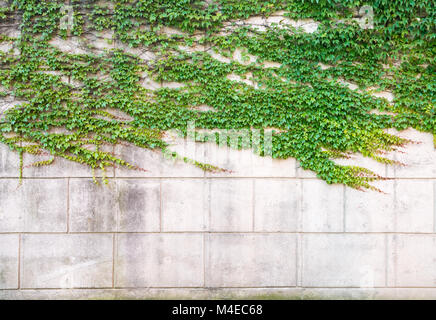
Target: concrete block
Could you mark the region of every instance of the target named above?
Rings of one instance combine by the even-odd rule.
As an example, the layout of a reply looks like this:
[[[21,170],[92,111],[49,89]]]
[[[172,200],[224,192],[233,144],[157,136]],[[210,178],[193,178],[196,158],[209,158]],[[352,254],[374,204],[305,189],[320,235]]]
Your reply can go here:
[[[222,55],[218,53],[212,49],[208,49],[207,52],[211,57],[223,63],[230,63],[231,61],[231,59]]]
[[[115,45],[116,45],[117,49],[123,50],[126,53],[136,56],[142,60],[147,61],[152,61],[156,59],[157,58],[155,54],[146,47],[138,46],[140,47],[132,47],[126,43],[119,41],[117,41]]]
[[[256,63],[256,62],[258,58],[259,57],[249,54],[246,49],[236,48],[233,54],[233,60],[239,62],[239,63],[244,65],[248,65],[252,63]]]
[[[156,232],[160,230],[160,207],[161,203],[160,198],[160,185],[159,181],[150,180],[117,180],[117,195],[119,212],[118,213],[117,230],[121,232]]]
[[[389,285],[397,287],[436,287],[436,235],[413,235],[399,234],[393,236],[389,248],[390,258],[389,265],[391,265],[389,276]]]
[[[277,62],[271,61],[264,61],[262,64],[264,68],[279,68],[283,65],[282,64]]]
[[[214,108],[206,104],[203,104],[199,105],[189,107],[193,110],[194,110],[202,112],[213,111],[211,112],[216,112],[218,111]]]
[[[84,179],[71,179],[70,184],[70,230],[76,232],[155,232],[160,230],[160,183],[157,181],[141,180],[110,180],[108,185],[96,185],[92,180]]]
[[[318,64],[321,69],[322,70],[326,70],[331,68],[335,66],[327,64],[326,64],[320,62],[319,64],[318,62]]]
[[[13,152],[9,147],[5,145],[0,143],[0,177],[19,177],[19,162],[20,164],[19,156],[17,152]]]
[[[293,232],[297,231],[301,212],[301,181],[296,180],[254,179],[254,230],[257,231],[280,232]]]
[[[243,21],[245,25],[246,24],[252,25],[256,26],[263,25],[265,24],[265,18],[261,16],[253,16]]]
[[[115,267],[115,287],[198,287],[204,285],[203,264],[203,236],[199,234],[119,234],[117,242],[117,249]]]
[[[119,207],[117,201],[117,190],[115,183],[111,180],[108,185],[101,184],[97,185],[90,179],[70,179],[70,201],[69,205],[70,215],[70,230],[73,232],[112,232],[116,231],[116,226]]]
[[[227,75],[226,79],[230,80],[235,82],[244,83],[247,85],[254,87],[256,89],[260,88],[258,84],[253,77],[253,74],[250,72],[242,76],[238,75],[234,73]],[[248,63],[249,62],[245,63],[248,64]]]
[[[0,232],[64,232],[67,228],[67,180],[24,180],[20,187],[18,180],[11,180],[0,180]]]
[[[350,232],[391,232],[395,231],[395,217],[396,213],[395,206],[394,181],[390,180],[386,181],[373,182],[372,184],[386,193],[381,193],[374,191],[360,191],[346,187],[345,194],[345,231]]]
[[[113,11],[115,7],[115,4],[113,2],[106,0],[97,0],[96,3],[97,6],[106,8],[111,11]]]
[[[174,35],[178,35],[180,36],[187,35],[187,34],[180,30],[175,28],[169,27],[163,26],[165,27],[161,27],[159,31],[159,34],[164,34],[170,37]]]
[[[17,235],[0,234],[0,289],[14,289],[18,288],[18,265],[19,243],[19,236]]]
[[[339,83],[347,87],[351,90],[355,90],[359,89],[359,86],[354,83],[347,81],[345,81],[340,79],[336,81],[340,82]]]
[[[304,287],[372,287],[385,286],[386,249],[385,236],[381,235],[351,234],[305,234],[303,237],[303,256],[302,283]]]
[[[18,106],[23,104],[27,102],[25,101],[17,100],[16,101],[14,97],[10,96],[9,97],[1,99],[0,102],[0,121],[2,121],[3,122],[6,116],[6,112],[11,109],[13,109]]]
[[[175,82],[162,82],[162,87],[172,89],[179,89],[185,87],[186,85],[185,83]]]
[[[208,230],[209,206],[209,190],[210,184],[208,180],[198,179],[183,179],[179,180],[168,180],[162,182],[162,225],[163,231],[204,231]]]
[[[190,46],[184,46],[182,45],[178,46],[179,49],[188,53],[203,52],[205,51],[205,46],[200,44],[194,44]]]
[[[250,179],[214,179],[211,181],[210,208],[210,231],[252,231],[253,225],[253,181]]]
[[[268,156],[267,157],[263,157],[253,154],[252,169],[252,177],[284,177],[291,178],[296,177],[296,161],[294,158],[282,159],[274,159]]]
[[[55,37],[49,41],[50,45],[54,46],[60,50],[71,54],[87,54],[89,50],[86,50],[86,47],[81,39],[76,37],[72,37],[67,40],[63,39],[59,37]]]
[[[100,31],[92,32],[88,33],[83,36],[82,35],[82,39],[86,41],[88,46],[90,46],[92,49],[100,51],[113,49],[117,48],[114,39],[114,31],[112,30],[103,30],[105,31]]]
[[[27,154],[23,156],[24,164],[23,177],[42,177],[46,178],[67,177],[92,177],[92,169],[85,165],[62,158],[57,157],[52,164],[47,166],[37,167],[31,166],[33,163],[41,161],[49,160],[53,156],[38,156]],[[113,169],[108,169],[108,176],[113,176]],[[99,174],[100,170],[95,171],[96,176],[102,176]]]
[[[154,90],[156,90],[162,87],[161,83],[159,82],[157,82],[152,79],[148,77],[144,77],[141,84],[145,89]]]
[[[20,23],[21,25],[21,23],[17,21],[16,20],[14,25],[0,25],[0,32],[5,36],[13,38],[17,38],[21,36]]]
[[[292,21],[288,18],[283,16],[277,15],[273,15],[275,16],[270,16],[267,18],[266,19],[265,23],[269,25],[276,24],[288,25],[292,24]]]
[[[204,145],[206,146],[205,156],[205,162],[226,170],[226,172],[212,173],[206,173],[206,176],[217,177],[217,176],[224,177],[251,177],[253,173],[253,161],[254,155],[252,150],[236,150],[226,146],[219,146],[215,143],[208,143]]]
[[[372,95],[376,97],[385,99],[389,102],[393,102],[393,101],[395,98],[394,94],[391,92],[385,91],[381,91],[383,92],[376,92],[372,94]]]
[[[297,27],[299,28],[301,27],[305,33],[313,33],[317,31],[319,26],[319,23],[314,21],[310,19],[306,20],[302,20],[297,23]]]
[[[409,129],[396,134],[403,137],[419,143],[413,143],[407,144],[396,152],[394,158],[398,161],[404,164],[404,166],[397,165],[388,167],[389,176],[394,176],[398,178],[436,178],[436,150],[434,144],[434,139],[433,135],[412,129]]]
[[[269,286],[273,287],[290,286],[296,286],[296,236],[292,234],[209,234],[207,242],[207,253],[206,260],[207,262],[206,287],[258,287]]]
[[[112,287],[113,252],[113,236],[106,234],[97,235],[95,234],[54,234],[50,235],[32,234],[23,235],[22,265],[21,276],[22,288],[91,288]]]
[[[339,232],[343,231],[344,205],[344,186],[340,185],[328,185],[324,180],[312,180],[306,179],[302,181],[302,191],[301,195],[302,199],[302,220],[301,231],[306,232]]]
[[[430,180],[397,180],[396,183],[396,232],[402,232],[417,233],[421,232],[426,233],[430,233],[434,231],[435,208],[434,189],[434,181]]]

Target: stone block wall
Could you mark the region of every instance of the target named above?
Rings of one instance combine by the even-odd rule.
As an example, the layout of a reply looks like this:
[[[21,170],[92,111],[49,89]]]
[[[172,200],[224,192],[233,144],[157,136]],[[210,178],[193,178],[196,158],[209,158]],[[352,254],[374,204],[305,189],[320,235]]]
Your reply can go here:
[[[271,297],[306,298],[436,298],[436,153],[431,135],[408,130],[399,134],[422,143],[408,145],[402,152],[392,156],[406,163],[406,167],[388,167],[366,161],[366,167],[382,171],[391,179],[379,182],[378,187],[386,193],[357,191],[341,185],[328,185],[309,172],[302,171],[295,160],[268,161],[246,151],[235,151],[208,144],[197,144],[195,152],[213,163],[217,159],[225,159],[220,164],[231,169],[231,173],[209,174],[183,163],[174,163],[153,152],[130,148],[117,152],[148,170],[147,172],[116,169],[110,172],[108,186],[94,184],[89,169],[61,160],[51,166],[39,169],[25,168],[23,184],[18,186],[18,156],[0,145],[0,299],[31,298],[160,298]],[[25,155],[25,166],[36,160]]]

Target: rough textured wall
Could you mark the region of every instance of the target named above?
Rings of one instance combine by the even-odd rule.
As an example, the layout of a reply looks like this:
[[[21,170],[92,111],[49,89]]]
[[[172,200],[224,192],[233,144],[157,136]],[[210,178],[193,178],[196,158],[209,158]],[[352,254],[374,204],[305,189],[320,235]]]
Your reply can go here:
[[[210,175],[184,164],[161,159],[160,155],[138,149],[118,150],[134,161],[150,168],[149,172],[116,170],[111,174],[109,186],[95,186],[88,169],[61,162],[42,169],[25,168],[25,182],[18,188],[18,156],[1,146],[0,167],[0,298],[118,298],[169,297],[263,296],[275,293],[291,297],[340,297],[344,298],[417,297],[436,297],[436,241],[435,226],[436,155],[430,135],[407,131],[401,134],[423,142],[406,149],[406,153],[396,155],[410,166],[389,168],[378,165],[371,167],[394,179],[381,182],[380,187],[387,193],[363,192],[336,185],[329,185],[298,168],[293,160],[268,162],[250,153],[221,149],[210,144],[197,147],[196,152],[216,160],[218,153],[233,173]]]
[[[387,193],[362,192],[339,185],[328,185],[309,172],[301,170],[295,160],[273,161],[255,156],[252,152],[223,149],[211,144],[198,145],[178,141],[174,148],[228,169],[231,173],[209,174],[183,163],[173,163],[157,153],[123,146],[114,151],[129,161],[149,170],[145,172],[117,169],[109,173],[109,186],[98,186],[93,183],[91,170],[58,158],[54,165],[41,168],[25,167],[23,184],[19,186],[19,158],[4,146],[0,146],[0,298],[98,298],[243,297],[336,298],[436,298],[436,153],[431,135],[409,130],[399,134],[422,143],[410,145],[392,157],[405,163],[406,167],[389,167],[357,157],[351,160],[390,178],[377,185]],[[74,39],[68,43],[56,38],[52,43],[67,51],[76,52],[84,48]],[[121,44],[109,44],[105,39],[112,35],[100,34],[89,39],[96,47],[107,48]],[[144,86],[153,87],[178,85],[153,83],[145,79]],[[25,154],[24,165],[29,165],[37,159]],[[2,101],[3,110],[12,106],[16,101]],[[313,24],[308,23],[308,32],[314,31]]]

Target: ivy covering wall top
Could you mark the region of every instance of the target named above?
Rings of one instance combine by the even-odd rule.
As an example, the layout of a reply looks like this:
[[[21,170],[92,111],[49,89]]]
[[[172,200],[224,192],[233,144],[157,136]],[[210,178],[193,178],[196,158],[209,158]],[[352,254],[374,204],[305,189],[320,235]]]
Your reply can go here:
[[[156,149],[169,152],[163,136],[167,130],[176,129],[186,136],[188,124],[194,122],[197,129],[273,129],[272,150],[266,150],[262,134],[256,151],[261,155],[272,154],[273,158],[296,158],[304,169],[310,169],[328,183],[341,183],[356,188],[373,188],[370,182],[382,178],[365,168],[337,164],[334,160],[356,152],[383,163],[395,164],[383,155],[410,141],[386,133],[389,128],[402,130],[410,127],[436,135],[435,2],[431,0],[371,0],[293,0],[226,0],[206,1],[182,0],[56,1],[36,0],[13,0],[0,10],[0,26],[19,19],[20,37],[0,36],[0,42],[13,44],[8,52],[0,52],[0,93],[2,97],[12,96],[24,103],[8,110],[0,124],[0,141],[19,153],[50,154],[52,158],[33,165],[50,165],[57,156],[102,169],[116,165],[137,168],[102,147],[127,142],[143,148]],[[116,42],[128,48],[141,48],[154,58],[145,59],[118,46],[111,49],[75,54],[62,51],[50,42],[56,37],[68,39],[106,31],[112,32],[109,42]],[[296,27],[270,24],[262,30],[236,22],[255,16],[267,17],[281,9],[291,19],[314,19],[320,23],[315,33],[307,33]],[[374,9],[374,28],[364,28],[356,22],[355,13],[364,4]],[[141,84],[145,75],[157,82],[176,82],[185,84],[179,88],[148,89]],[[66,14],[65,5],[72,6],[73,24],[71,29],[59,28]],[[368,89],[392,92],[396,96],[393,102],[370,95]],[[242,52],[242,61],[217,59],[217,55],[229,58],[238,50]],[[220,169],[186,158],[185,161],[208,170]],[[229,75],[251,80],[253,84],[229,80]],[[236,148],[252,147],[255,136],[251,134],[249,146],[241,142]],[[351,90],[344,82],[356,84],[359,90]],[[117,116],[114,110],[127,114],[129,119]],[[200,143],[208,139],[198,134],[195,139]],[[258,57],[256,62],[250,60],[250,55]],[[209,106],[206,111],[198,106]]]

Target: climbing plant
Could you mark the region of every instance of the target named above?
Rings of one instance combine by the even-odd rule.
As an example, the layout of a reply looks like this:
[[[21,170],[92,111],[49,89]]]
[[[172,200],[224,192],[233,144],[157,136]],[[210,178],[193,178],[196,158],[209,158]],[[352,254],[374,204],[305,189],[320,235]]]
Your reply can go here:
[[[384,154],[410,142],[386,132],[391,128],[402,130],[410,127],[436,135],[435,5],[433,0],[402,1],[318,0],[141,0],[83,1],[13,0],[0,10],[0,27],[13,19],[20,21],[20,35],[15,38],[2,33],[0,42],[12,45],[7,52],[0,51],[0,97],[12,96],[24,102],[7,111],[0,125],[0,141],[20,154],[21,162],[23,154],[51,154],[51,159],[34,163],[34,166],[50,165],[57,156],[99,169],[117,166],[139,169],[134,163],[128,163],[105,147],[126,143],[149,149],[158,149],[174,157],[181,157],[189,163],[211,171],[222,169],[171,152],[164,138],[165,132],[174,128],[187,138],[189,124],[194,122],[197,129],[208,130],[224,129],[273,130],[271,150],[267,150],[262,134],[256,152],[261,156],[270,155],[274,158],[296,158],[303,169],[311,170],[328,183],[340,183],[359,189],[374,188],[370,182],[383,178],[365,168],[338,164],[334,161],[356,152],[382,163],[395,164]],[[254,16],[268,17],[280,10],[290,19],[314,19],[320,24],[315,32],[309,33],[292,25],[276,23],[258,27],[239,22]],[[106,48],[96,48],[90,40],[86,51],[77,53],[63,51],[53,43],[53,39],[78,40],[95,35],[108,35]],[[356,10],[364,5],[372,6],[374,13],[374,28],[363,28],[356,20]],[[144,76],[157,83],[178,82],[179,88],[160,87],[152,90],[143,84]],[[389,90],[396,96],[394,102],[372,96],[371,90]],[[65,6],[70,6],[71,28],[60,28],[66,13]],[[198,134],[191,138],[201,143],[215,138]],[[241,59],[229,59],[241,51]],[[247,148],[240,140],[236,148]],[[357,89],[351,89],[346,83],[353,83]],[[207,105],[207,111],[197,107]],[[250,141],[256,138],[250,132]]]

